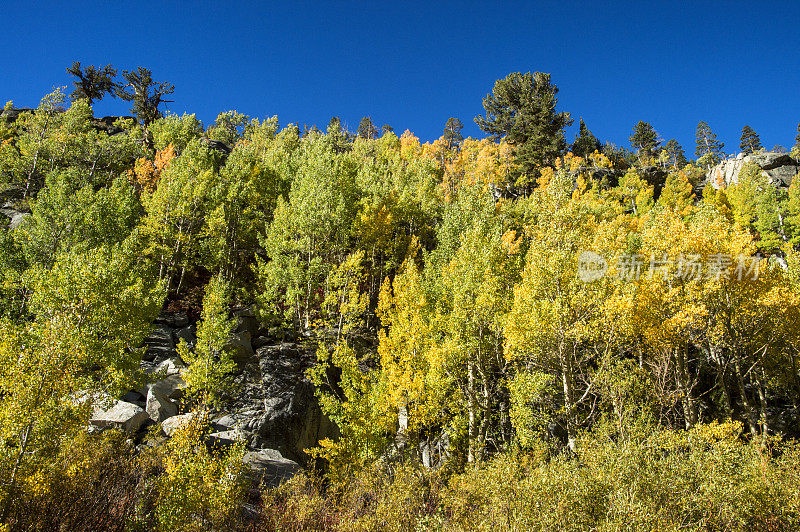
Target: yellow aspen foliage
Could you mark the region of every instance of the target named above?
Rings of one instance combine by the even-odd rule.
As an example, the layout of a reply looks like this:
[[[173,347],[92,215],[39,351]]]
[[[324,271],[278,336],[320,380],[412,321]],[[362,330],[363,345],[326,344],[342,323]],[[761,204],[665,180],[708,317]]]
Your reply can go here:
[[[692,191],[692,186],[686,174],[681,170],[677,170],[669,173],[657,203],[662,206],[672,210],[681,216],[687,216],[693,211],[694,195]]]
[[[412,132],[406,129],[400,138],[400,154],[402,159],[409,162],[417,159],[423,154],[423,148],[418,137],[414,136]]]
[[[164,473],[158,480],[158,495],[155,511],[160,531],[182,530],[186,531],[219,530],[231,527],[236,521],[246,494],[245,467],[242,458],[244,451],[244,442],[238,442],[225,451],[211,451],[203,440],[209,429],[208,417],[197,412],[185,426],[181,427],[166,445],[163,454]]]
[[[430,421],[437,410],[438,402],[435,392],[435,377],[441,369],[432,364],[431,354],[430,323],[426,316],[427,301],[422,285],[422,277],[413,259],[409,258],[404,263],[399,274],[392,283],[387,279],[383,284],[379,298],[378,314],[384,327],[379,333],[378,355],[381,363],[381,379],[384,383],[385,403],[384,408],[407,418],[407,428],[411,431],[416,431]]]
[[[478,140],[469,138],[462,142],[460,148],[449,163],[445,165],[445,172],[442,185],[448,195],[463,187],[479,186],[485,188],[491,186],[502,189],[509,184],[510,176],[515,172],[517,167],[513,159],[513,147],[505,141],[499,143],[487,138]]]

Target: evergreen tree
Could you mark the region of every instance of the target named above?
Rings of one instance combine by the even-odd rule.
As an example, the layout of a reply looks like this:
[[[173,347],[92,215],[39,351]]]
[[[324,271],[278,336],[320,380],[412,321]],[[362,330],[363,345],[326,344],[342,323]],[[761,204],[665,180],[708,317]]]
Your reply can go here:
[[[581,157],[585,157],[592,154],[594,151],[598,151],[602,149],[602,145],[599,141],[586,126],[582,118],[579,120],[579,129],[574,142],[572,145],[571,150],[574,155]]]
[[[96,100],[102,99],[105,94],[110,94],[114,95],[114,91],[117,85],[114,80],[118,72],[110,64],[103,67],[97,67],[90,65],[82,69],[79,61],[76,61],[65,70],[76,78],[73,82],[75,88],[70,96],[73,101],[83,98],[87,100],[90,106]]]
[[[638,154],[640,162],[644,162],[644,158],[651,157],[658,148],[660,144],[657,133],[651,124],[640,120],[634,127],[633,132],[629,138],[632,147]]]
[[[366,139],[372,139],[377,138],[378,134],[378,130],[369,116],[364,116],[361,120],[356,134],[357,138]]]
[[[443,137],[447,145],[448,149],[452,149],[460,144],[463,139],[461,131],[463,129],[463,125],[459,118],[451,117],[446,121]]]
[[[327,138],[337,152],[341,153],[348,150],[352,135],[343,126],[339,117],[334,115],[330,120],[327,127]]]
[[[687,160],[683,148],[675,139],[671,139],[666,143],[664,148],[670,165],[677,169],[681,168],[687,164]]]
[[[566,141],[563,128],[573,123],[568,112],[556,112],[558,88],[552,83],[550,74],[541,72],[525,73],[514,72],[495,83],[492,94],[487,95],[482,102],[487,116],[477,116],[474,122],[495,140],[502,138],[516,147],[517,161],[524,175],[532,176],[536,168],[550,165],[566,150]]]
[[[746,155],[751,154],[763,148],[762,147],[760,139],[758,135],[749,125],[745,125],[742,130],[740,141],[740,150]]]
[[[704,121],[700,121],[697,126],[696,131],[696,142],[695,157],[699,159],[707,154],[711,154],[711,163],[716,164],[720,162],[724,155],[723,151],[724,145],[723,141],[718,140],[716,134],[712,132],[708,124]]]
[[[146,126],[162,116],[159,108],[162,103],[171,102],[163,97],[174,92],[174,87],[171,83],[154,81],[150,70],[143,67],[139,67],[134,71],[123,70],[123,76],[125,83],[117,86],[116,93],[121,99],[132,103],[131,111],[142,124]]]

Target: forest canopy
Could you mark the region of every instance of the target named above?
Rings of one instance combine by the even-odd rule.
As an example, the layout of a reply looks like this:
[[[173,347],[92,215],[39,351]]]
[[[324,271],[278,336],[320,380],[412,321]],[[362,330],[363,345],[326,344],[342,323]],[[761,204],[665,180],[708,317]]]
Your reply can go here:
[[[365,117],[352,133],[335,116],[323,131],[227,111],[206,127],[193,115],[164,113],[163,104],[175,88],[143,68],[121,71],[75,63],[67,71],[76,78],[70,98],[57,88],[34,109],[21,111],[8,102],[0,120],[0,322],[0,529],[45,529],[68,514],[78,530],[84,495],[114,497],[97,521],[114,528],[215,529],[243,526],[242,505],[249,494],[240,459],[242,444],[220,451],[202,446],[212,414],[232,395],[242,371],[228,342],[236,308],[251,308],[261,328],[299,337],[316,361],[308,373],[321,409],[339,431],[307,450],[315,469],[257,497],[255,524],[267,529],[379,528],[494,529],[513,519],[521,529],[592,528],[795,529],[800,522],[800,450],[794,440],[800,432],[800,179],[779,187],[753,162],[744,163],[736,182],[709,182],[709,169],[723,160],[722,145],[705,122],[698,123],[694,161],[674,139],[664,143],[651,123],[633,124],[629,150],[599,140],[582,120],[573,144],[565,138],[571,115],[557,109],[557,88],[548,73],[514,73],[496,83],[476,121],[490,138],[463,138],[460,118],[449,118],[440,138],[428,143]],[[141,446],[111,431],[93,435],[85,430],[95,407],[147,381],[141,367],[145,339],[160,311],[181,308],[197,326],[197,343],[177,347],[186,366],[183,410],[195,420],[171,439]],[[132,118],[95,119],[91,105],[106,96],[130,101]],[[763,153],[758,134],[745,125],[741,147],[747,154]],[[106,479],[137,489],[123,498]],[[800,137],[787,158],[800,159]]]

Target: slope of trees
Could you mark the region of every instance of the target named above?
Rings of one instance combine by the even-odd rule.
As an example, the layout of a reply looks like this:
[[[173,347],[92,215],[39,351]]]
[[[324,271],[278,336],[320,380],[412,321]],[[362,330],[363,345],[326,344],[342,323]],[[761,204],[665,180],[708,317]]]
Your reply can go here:
[[[88,511],[108,528],[214,529],[244,527],[239,509],[248,492],[239,445],[219,454],[201,444],[219,397],[236,392],[225,341],[232,329],[231,306],[254,305],[262,324],[299,332],[318,359],[310,374],[324,412],[338,425],[342,436],[311,449],[327,479],[302,475],[277,490],[262,492],[252,527],[287,529],[466,528],[582,529],[599,528],[794,529],[800,522],[798,449],[800,384],[800,180],[784,191],[769,184],[756,166],[743,168],[738,183],[718,190],[694,186],[708,164],[718,161],[723,147],[703,121],[697,126],[697,161],[688,161],[677,141],[661,142],[652,124],[638,122],[630,139],[636,155],[599,142],[582,121],[570,153],[563,134],[570,115],[555,110],[557,89],[546,74],[510,74],[484,101],[486,115],[475,120],[493,139],[463,139],[459,119],[448,119],[442,138],[424,144],[410,132],[379,131],[367,116],[353,136],[334,117],[325,133],[227,111],[206,129],[193,115],[161,115],[160,105],[173,88],[142,69],[123,73],[128,87],[115,92],[133,101],[137,120],[118,120],[116,135],[95,126],[90,103],[111,92],[115,70],[75,66],[69,71],[77,77],[71,106],[59,90],[45,97],[37,109],[1,123],[0,185],[14,192],[10,206],[28,214],[17,227],[0,229],[0,526],[37,529],[62,521],[79,530],[85,492],[115,503]],[[188,367],[186,408],[194,421],[168,442],[137,450],[112,435],[88,435],[85,429],[93,408],[145,379],[138,368],[148,327],[166,301],[192,308],[199,317],[197,345],[178,348]],[[645,176],[656,163],[667,177],[657,189]],[[136,496],[122,497],[112,486],[136,486]]]

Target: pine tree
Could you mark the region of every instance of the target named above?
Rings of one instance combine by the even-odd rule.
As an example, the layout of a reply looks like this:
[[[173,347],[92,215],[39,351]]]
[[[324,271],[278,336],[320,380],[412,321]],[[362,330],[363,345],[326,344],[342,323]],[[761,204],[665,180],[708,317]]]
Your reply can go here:
[[[571,150],[574,155],[584,158],[601,149],[602,145],[598,139],[592,133],[587,127],[582,118],[580,118],[579,125],[579,129],[574,142],[572,145]]]
[[[452,149],[460,144],[463,139],[461,131],[463,129],[463,125],[459,118],[451,117],[446,121],[443,137],[447,145],[448,149]]]
[[[712,163],[717,164],[722,160],[723,156],[724,143],[717,139],[716,133],[713,133],[708,124],[704,121],[700,121],[697,126],[696,131],[696,142],[695,157],[698,159],[710,153]]]
[[[361,120],[356,134],[357,138],[364,139],[372,139],[377,138],[378,134],[378,130],[369,116],[364,116]]]
[[[503,138],[510,144],[516,147],[517,162],[526,176],[533,177],[537,168],[552,165],[557,157],[563,154],[567,146],[563,128],[573,123],[568,112],[556,112],[558,88],[552,83],[550,74],[541,72],[525,73],[514,72],[495,83],[492,94],[486,96],[482,102],[487,116],[477,116],[474,122],[495,140]]]
[[[677,140],[671,139],[665,144],[664,148],[670,165],[677,169],[681,168],[687,164],[687,161],[684,150]]]
[[[653,155],[660,145],[658,138],[658,134],[651,124],[640,120],[634,127],[633,132],[629,138],[632,148],[637,151],[640,162],[644,162],[644,158],[647,158]]]
[[[134,71],[123,71],[123,77],[126,83],[116,86],[116,94],[122,99],[132,103],[131,110],[140,122],[146,126],[162,116],[159,108],[162,103],[172,102],[163,98],[174,92],[174,86],[167,82],[157,82],[152,79],[152,71],[143,67],[139,67]]]
[[[740,150],[746,155],[751,154],[763,148],[758,134],[748,125],[745,125],[742,130],[740,141]]]
[[[338,154],[349,150],[353,135],[343,126],[339,117],[334,115],[330,120],[327,127],[327,138]]]
[[[114,91],[117,85],[114,80],[118,72],[110,64],[103,67],[97,67],[90,65],[82,69],[80,61],[76,61],[65,70],[76,78],[73,82],[75,88],[70,96],[73,101],[83,98],[87,100],[90,106],[96,100],[100,99],[106,94],[110,94],[114,95]]]

